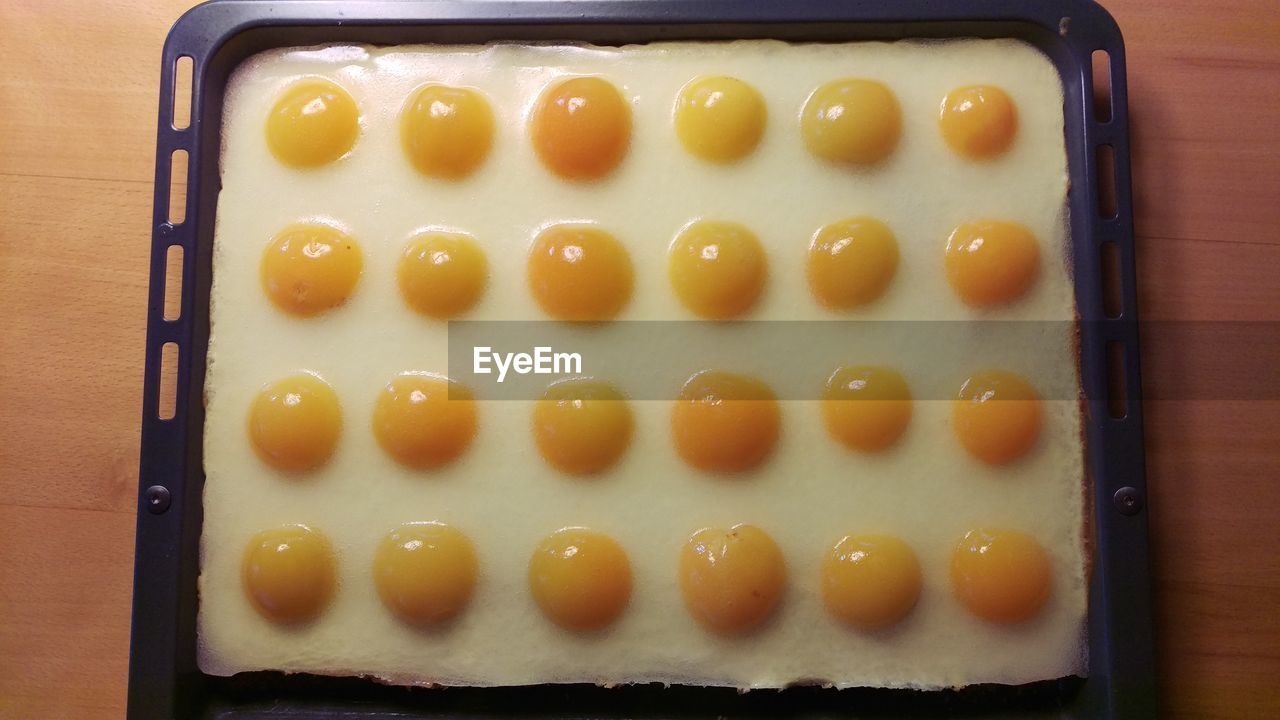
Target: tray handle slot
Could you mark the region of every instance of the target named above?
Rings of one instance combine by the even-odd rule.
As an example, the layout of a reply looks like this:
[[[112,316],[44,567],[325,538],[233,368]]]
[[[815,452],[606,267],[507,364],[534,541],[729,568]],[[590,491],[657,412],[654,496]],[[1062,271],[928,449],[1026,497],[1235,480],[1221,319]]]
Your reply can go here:
[[[1106,241],[1101,244],[1100,256],[1101,274],[1101,289],[1103,310],[1107,318],[1116,319],[1123,314],[1123,298],[1121,282],[1121,274],[1120,251],[1118,244],[1113,241]]]
[[[159,389],[156,412],[157,418],[162,421],[172,420],[176,416],[177,394],[177,384],[179,360],[179,345],[175,342],[166,342],[161,346],[159,369],[159,376],[157,380]]]
[[[1108,220],[1114,220],[1118,215],[1118,203],[1116,193],[1116,175],[1114,147],[1108,143],[1096,147],[1097,193],[1098,210],[1101,218]]]
[[[1112,83],[1110,54],[1104,49],[1097,49],[1092,54],[1092,84],[1095,118],[1098,123],[1106,123],[1110,121],[1113,115]]]
[[[187,198],[189,155],[186,149],[177,149],[170,154],[170,171],[168,191],[168,211],[167,218],[170,225],[180,225],[185,221],[187,214]]]
[[[194,62],[192,56],[182,55],[176,59],[174,68],[173,93],[173,102],[171,110],[171,125],[174,130],[184,130],[190,126],[193,100],[192,89]]]
[[[1124,419],[1128,414],[1126,357],[1126,350],[1124,344],[1118,341],[1109,341],[1106,345],[1107,405],[1109,416],[1114,419]]]
[[[164,320],[171,322],[181,318],[181,306],[183,286],[183,269],[184,249],[182,245],[174,244],[167,247],[165,266],[163,316]]]

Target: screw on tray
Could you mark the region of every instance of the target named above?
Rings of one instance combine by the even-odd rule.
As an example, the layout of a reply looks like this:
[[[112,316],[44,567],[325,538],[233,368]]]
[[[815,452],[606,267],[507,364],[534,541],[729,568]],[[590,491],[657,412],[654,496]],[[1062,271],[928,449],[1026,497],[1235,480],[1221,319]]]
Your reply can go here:
[[[1123,515],[1130,516],[1138,514],[1144,508],[1144,502],[1141,493],[1136,489],[1129,486],[1125,486],[1116,491],[1113,497],[1113,501],[1117,508]]]
[[[159,485],[154,485],[147,488],[143,494],[143,501],[144,505],[149,512],[157,515],[165,513],[171,505],[171,493],[166,487]]]

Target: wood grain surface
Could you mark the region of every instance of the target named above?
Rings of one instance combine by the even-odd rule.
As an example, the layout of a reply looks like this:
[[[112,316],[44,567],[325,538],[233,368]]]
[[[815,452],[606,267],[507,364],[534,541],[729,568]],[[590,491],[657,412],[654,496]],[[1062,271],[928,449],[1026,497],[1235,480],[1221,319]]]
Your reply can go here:
[[[168,27],[190,3],[179,0],[1,0],[0,5],[0,485],[0,718],[122,717],[125,697],[159,51]],[[1141,312],[1144,320],[1280,320],[1280,13],[1273,0],[1110,0],[1128,45]],[[1156,324],[1144,345],[1144,390],[1154,398],[1145,407],[1158,656],[1163,708],[1172,717],[1280,717],[1280,403],[1272,367],[1265,398],[1215,400],[1215,386],[1240,371],[1239,359],[1257,348],[1184,342],[1182,324]],[[1260,334],[1255,341],[1275,350],[1277,334]]]

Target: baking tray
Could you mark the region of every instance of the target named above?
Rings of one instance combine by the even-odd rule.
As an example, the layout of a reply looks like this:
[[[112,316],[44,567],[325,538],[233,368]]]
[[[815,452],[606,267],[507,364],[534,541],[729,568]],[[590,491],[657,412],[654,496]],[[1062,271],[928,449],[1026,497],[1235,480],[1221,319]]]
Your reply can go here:
[[[1124,47],[1118,27],[1105,9],[1087,0],[1027,3],[1020,0],[770,0],[458,1],[214,0],[191,10],[176,22],[164,44],[158,128],[128,707],[129,718],[665,717],[801,716],[810,717],[998,716],[1097,718],[1153,718],[1156,711],[1153,662]],[[609,45],[663,40],[769,38],[798,42],[913,38],[1012,37],[1030,42],[1051,58],[1063,81],[1072,255],[1077,308],[1090,498],[1089,676],[1017,686],[982,686],[934,692],[806,687],[744,693],[729,689],[641,685],[607,689],[584,685],[444,689],[388,687],[357,678],[326,678],[265,672],[224,678],[202,675],[196,664],[198,549],[202,523],[204,384],[223,90],[234,67],[256,52],[275,47],[330,43],[481,43],[493,40],[575,40]],[[169,223],[171,155],[180,150],[189,153],[184,221]],[[175,68],[180,57],[190,58],[193,68],[189,127],[174,128]],[[166,263],[172,245],[182,247],[180,316],[164,319]],[[162,347],[177,345],[176,398],[172,418],[160,419]],[[1110,61],[1110,114],[1100,121],[1095,110],[1092,55],[1104,50]],[[1100,213],[1100,191],[1114,187],[1114,215]],[[1100,161],[1104,146],[1111,148],[1113,163]]]

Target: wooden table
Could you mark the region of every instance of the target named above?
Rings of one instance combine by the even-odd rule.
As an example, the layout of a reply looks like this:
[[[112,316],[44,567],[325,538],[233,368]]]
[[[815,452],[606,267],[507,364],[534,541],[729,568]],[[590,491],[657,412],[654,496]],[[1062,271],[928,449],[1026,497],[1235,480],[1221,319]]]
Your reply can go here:
[[[125,697],[158,69],[164,33],[189,3],[185,0],[3,0],[0,4],[0,306],[5,314],[0,323],[0,718],[120,717]],[[1111,0],[1128,43],[1141,312],[1145,320],[1280,320],[1280,13],[1272,0]],[[1194,399],[1152,401],[1145,405],[1160,678],[1165,706],[1171,716],[1280,717],[1280,398],[1214,401],[1212,389],[1200,389]],[[1147,393],[1175,399],[1180,388],[1213,388],[1217,373],[1230,374],[1244,348],[1195,346],[1183,364],[1152,351],[1143,357]],[[1179,326],[1166,324],[1160,353],[1173,353]],[[1185,367],[1214,368],[1214,373],[1186,376]]]

